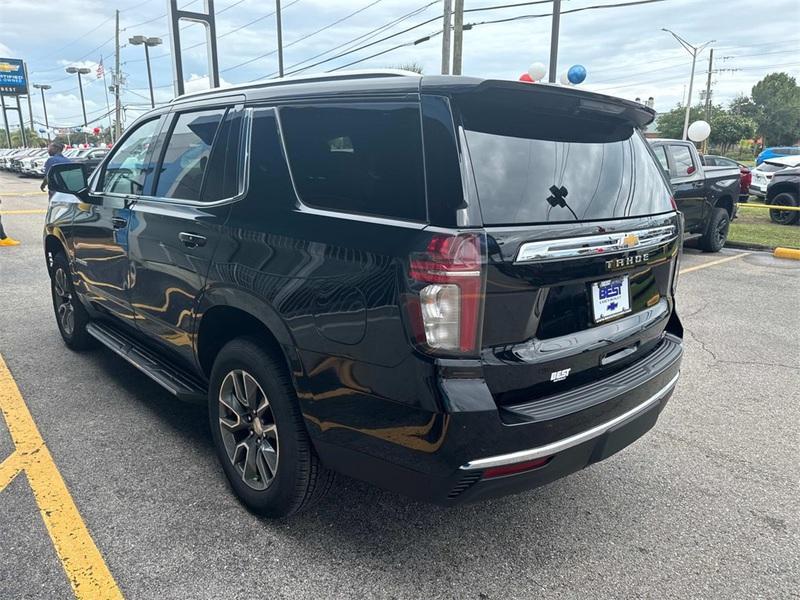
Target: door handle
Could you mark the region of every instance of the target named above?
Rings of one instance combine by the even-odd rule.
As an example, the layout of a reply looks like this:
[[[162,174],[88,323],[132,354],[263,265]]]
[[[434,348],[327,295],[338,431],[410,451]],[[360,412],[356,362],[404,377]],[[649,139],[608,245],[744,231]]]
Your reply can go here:
[[[126,227],[128,223],[126,219],[119,217],[112,217],[111,221],[114,229],[122,229]]]
[[[191,248],[201,247],[205,245],[207,240],[206,237],[186,232],[181,232],[178,237],[185,246]]]

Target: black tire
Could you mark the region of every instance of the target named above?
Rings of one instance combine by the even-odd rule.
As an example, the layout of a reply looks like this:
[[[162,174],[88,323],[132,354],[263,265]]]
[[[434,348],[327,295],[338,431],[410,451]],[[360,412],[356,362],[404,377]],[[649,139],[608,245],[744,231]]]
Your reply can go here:
[[[233,490],[242,502],[255,513],[272,518],[287,517],[311,506],[326,494],[334,480],[334,473],[322,466],[312,446],[288,372],[282,360],[264,349],[254,338],[238,338],[225,345],[216,357],[210,380],[208,404],[209,422],[217,455]],[[238,401],[239,389],[248,390],[241,394],[250,398],[245,404]],[[263,412],[256,414],[256,409],[263,404],[262,393],[267,402]]]
[[[712,211],[707,228],[700,241],[700,246],[703,251],[708,252],[718,252],[724,247],[728,235],[730,224],[730,217],[728,212],[724,208],[716,207]]]
[[[770,209],[769,212],[771,220],[775,223],[783,225],[794,225],[800,218],[800,211],[793,211]],[[800,203],[798,199],[798,195],[791,192],[780,192],[768,202],[772,205],[798,207]]]
[[[95,347],[96,343],[93,337],[89,335],[86,329],[90,319],[87,311],[75,294],[70,267],[64,253],[57,253],[52,257],[51,280],[51,292],[57,325],[62,338],[69,348],[76,351],[82,351]]]

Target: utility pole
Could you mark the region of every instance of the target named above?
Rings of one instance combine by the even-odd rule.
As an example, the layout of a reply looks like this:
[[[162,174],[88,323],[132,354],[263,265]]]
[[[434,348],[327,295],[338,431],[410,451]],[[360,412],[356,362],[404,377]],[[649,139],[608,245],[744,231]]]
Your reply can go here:
[[[688,98],[687,98],[682,139],[686,141],[689,123],[692,99],[693,81],[695,72],[696,60],[698,55],[703,49],[717,40],[711,40],[704,43],[699,46],[694,46],[678,35],[674,32],[665,28],[661,30],[670,33],[692,56],[692,66],[688,90]]]
[[[282,38],[281,8],[280,0],[276,0],[276,14],[277,36],[278,61],[279,73],[279,77],[284,77],[283,49]]]
[[[551,84],[556,82],[558,52],[561,5],[561,0],[553,0],[552,22],[551,29],[551,42],[548,80]]]
[[[452,75],[461,75],[462,71],[463,26],[464,0],[455,0],[454,21],[453,48],[453,58]]]
[[[12,147],[11,135],[10,128],[8,123],[7,114],[7,110],[4,98],[6,97],[0,92],[0,105],[2,109],[4,124],[5,129],[8,148]]]
[[[117,8],[116,13],[115,55],[115,67],[113,79],[115,102],[115,126],[114,143],[121,137],[121,115],[120,92],[121,83],[120,66],[120,35],[119,16],[120,12]]]
[[[443,13],[443,25],[441,74],[446,75],[450,73],[450,52],[451,38],[452,6],[452,0],[444,0]]]
[[[706,90],[705,105],[705,119],[709,124],[711,120],[711,85],[713,61],[713,47],[710,51]],[[708,143],[707,139],[703,141],[702,150],[704,154],[707,153]]]

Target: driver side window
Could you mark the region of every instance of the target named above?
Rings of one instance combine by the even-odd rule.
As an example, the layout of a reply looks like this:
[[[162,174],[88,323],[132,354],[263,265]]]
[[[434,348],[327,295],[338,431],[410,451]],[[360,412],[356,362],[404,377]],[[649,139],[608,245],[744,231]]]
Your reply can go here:
[[[102,191],[108,193],[139,195],[143,194],[147,177],[152,171],[151,150],[156,138],[160,118],[155,118],[138,126],[115,150],[111,158],[107,164],[98,188]]]

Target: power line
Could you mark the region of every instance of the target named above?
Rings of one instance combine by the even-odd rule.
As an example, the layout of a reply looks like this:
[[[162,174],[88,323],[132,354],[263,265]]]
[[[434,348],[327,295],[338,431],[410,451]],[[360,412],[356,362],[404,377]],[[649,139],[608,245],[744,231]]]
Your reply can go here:
[[[341,18],[295,40],[283,46],[285,49],[295,45],[336,25],[361,13],[384,0],[374,0],[374,1]],[[277,53],[277,49],[263,54],[233,66],[221,70],[221,74],[240,67]]]
[[[637,1],[611,4],[595,5],[565,10],[563,10],[559,13],[562,15],[591,10],[613,8],[617,8],[640,5],[663,2],[667,0],[635,0]],[[503,23],[520,20],[542,18],[552,16],[552,13],[541,13],[539,14],[521,15],[488,21],[465,24],[465,28],[483,25]]]

